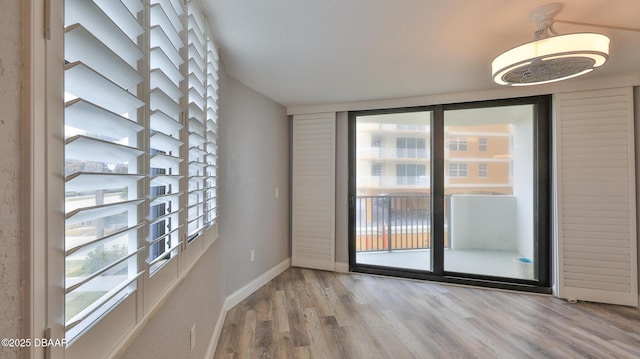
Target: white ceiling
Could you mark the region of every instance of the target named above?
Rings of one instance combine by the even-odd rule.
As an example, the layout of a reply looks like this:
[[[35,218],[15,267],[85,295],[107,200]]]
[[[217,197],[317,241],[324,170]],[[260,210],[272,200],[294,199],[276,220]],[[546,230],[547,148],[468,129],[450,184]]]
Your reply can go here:
[[[534,25],[527,17],[534,7],[552,2],[547,0],[203,0],[219,45],[223,66],[228,73],[245,84],[286,106],[324,104],[454,93],[498,88],[490,79],[491,62],[495,56],[506,50],[532,40]],[[555,19],[636,28],[640,28],[640,0],[563,0],[564,9]],[[560,34],[589,31],[603,33],[611,38],[609,62],[602,68],[582,78],[592,79],[640,73],[640,32],[636,32],[556,23],[555,28]]]

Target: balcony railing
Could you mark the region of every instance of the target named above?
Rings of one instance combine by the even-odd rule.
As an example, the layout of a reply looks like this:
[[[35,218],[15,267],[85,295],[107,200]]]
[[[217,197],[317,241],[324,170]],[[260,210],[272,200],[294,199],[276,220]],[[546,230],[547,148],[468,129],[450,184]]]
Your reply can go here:
[[[355,232],[356,252],[425,249],[431,248],[431,196],[427,195],[393,196],[356,196],[356,211]],[[449,248],[449,242],[447,230],[449,226],[445,222],[445,247]],[[445,209],[450,208],[450,196],[445,196]]]

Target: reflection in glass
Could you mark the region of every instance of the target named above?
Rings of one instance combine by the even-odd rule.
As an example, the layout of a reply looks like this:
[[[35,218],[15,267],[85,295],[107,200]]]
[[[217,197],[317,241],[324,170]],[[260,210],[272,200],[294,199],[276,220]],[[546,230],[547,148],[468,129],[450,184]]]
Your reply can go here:
[[[534,243],[534,136],[533,127],[534,105],[511,106],[444,111],[445,184],[445,232],[450,241],[445,242],[445,271],[524,279],[533,279]]]
[[[362,115],[356,117],[356,197],[355,242],[357,263],[397,268],[405,268],[431,271],[431,201],[430,174],[431,170],[430,137],[430,126],[432,114],[430,111],[421,111],[390,114]]]

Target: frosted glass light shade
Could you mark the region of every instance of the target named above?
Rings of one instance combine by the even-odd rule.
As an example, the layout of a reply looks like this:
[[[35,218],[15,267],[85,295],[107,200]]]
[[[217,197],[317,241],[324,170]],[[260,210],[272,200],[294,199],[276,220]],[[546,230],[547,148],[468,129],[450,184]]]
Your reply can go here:
[[[577,33],[550,37],[527,43],[507,51],[495,58],[492,64],[492,78],[497,84],[511,86],[524,86],[548,83],[576,77],[585,74],[602,65],[608,60],[609,50],[609,38],[603,35],[594,33]]]

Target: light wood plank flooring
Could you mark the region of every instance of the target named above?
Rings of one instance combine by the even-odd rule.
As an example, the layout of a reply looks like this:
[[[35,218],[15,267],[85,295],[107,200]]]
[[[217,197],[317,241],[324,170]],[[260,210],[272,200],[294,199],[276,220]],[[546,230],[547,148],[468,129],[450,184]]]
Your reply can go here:
[[[228,312],[214,358],[400,358],[640,358],[640,309],[591,303],[570,304],[563,300],[551,297],[452,286],[432,283],[355,274],[344,274],[296,268],[290,268]]]

